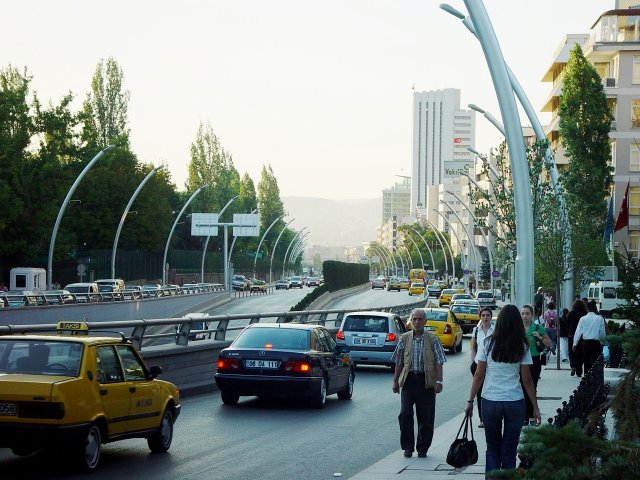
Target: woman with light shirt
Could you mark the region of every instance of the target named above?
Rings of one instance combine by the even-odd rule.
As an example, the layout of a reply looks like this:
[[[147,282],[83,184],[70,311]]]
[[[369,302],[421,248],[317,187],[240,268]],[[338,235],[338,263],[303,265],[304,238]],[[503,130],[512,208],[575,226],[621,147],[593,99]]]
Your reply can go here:
[[[482,404],[482,412],[487,449],[486,454],[486,473],[494,470],[515,468],[518,442],[523,425],[522,420],[525,414],[524,394],[520,382],[522,376],[526,391],[534,406],[534,417],[538,426],[541,421],[540,412],[538,407],[530,371],[532,361],[527,337],[519,310],[515,305],[506,305],[499,312],[493,334],[478,345],[478,352],[476,356],[477,369],[472,384],[465,411],[466,415],[472,415],[474,399],[481,386],[483,387],[481,398]]]
[[[470,347],[471,357],[471,362],[470,369],[472,376],[476,373],[477,366],[475,359],[478,349],[478,344],[483,343],[485,339],[493,333],[494,327],[492,321],[492,311],[490,307],[482,307],[479,312],[480,320],[477,326],[472,331],[472,335]],[[476,396],[477,402],[478,415],[480,420],[478,427],[484,429],[484,425],[482,421],[482,409],[481,404],[482,385],[481,385]]]

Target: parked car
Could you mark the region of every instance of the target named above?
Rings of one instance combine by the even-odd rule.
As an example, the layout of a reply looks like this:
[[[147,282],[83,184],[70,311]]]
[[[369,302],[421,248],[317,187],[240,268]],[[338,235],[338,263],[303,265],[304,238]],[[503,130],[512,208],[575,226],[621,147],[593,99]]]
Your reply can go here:
[[[287,290],[290,288],[290,284],[289,280],[285,279],[281,279],[276,282],[276,287],[275,285],[276,290],[283,289]]]
[[[18,308],[28,306],[37,306],[38,302],[37,297],[35,293],[29,290],[9,290],[1,294],[6,300],[6,306],[12,308]]]
[[[66,285],[64,289],[68,291],[72,294],[74,294],[75,298],[78,303],[87,303],[92,301],[99,300],[99,292],[98,285],[94,282],[82,282],[80,283],[74,283]]]
[[[130,287],[125,287],[125,288],[122,293],[123,293],[123,297],[126,299],[141,299],[143,295],[142,294],[141,287],[139,286],[128,286]]]
[[[374,278],[371,282],[371,288],[374,289],[379,288],[384,290],[386,286],[386,282],[384,277],[380,276],[376,278]]]
[[[243,329],[231,345],[220,352],[217,363],[216,383],[221,392],[222,403],[235,406],[241,396],[294,397],[307,399],[313,407],[321,408],[325,406],[327,396],[337,392],[339,399],[351,399],[355,377],[354,365],[348,353],[349,348],[345,346],[338,346],[328,331],[323,327],[318,325],[287,323],[254,323]]]
[[[158,297],[163,296],[163,291],[161,285],[156,283],[148,283],[142,285],[141,290],[143,297]]]
[[[463,332],[461,327],[456,318],[449,309],[441,308],[424,308],[427,320],[425,328],[435,334],[444,348],[448,349],[449,353],[453,354],[462,351]],[[407,325],[412,328],[410,321]]]
[[[250,286],[250,281],[249,283],[244,275],[234,275],[232,279],[232,289],[238,291],[244,291],[249,290]]]
[[[175,284],[166,284],[162,286],[162,288],[164,292],[169,294],[170,295],[175,295],[182,294],[183,290],[184,289],[180,286]]]
[[[406,331],[403,321],[397,314],[384,312],[370,311],[368,312],[354,312],[345,314],[336,336],[337,344],[349,347],[350,355],[355,365],[360,364],[386,365],[395,368],[395,364],[390,360],[402,334]]]
[[[123,279],[99,279],[95,281],[99,288],[104,285],[110,285],[114,288],[110,291],[116,292],[120,292],[124,290],[125,284]],[[102,291],[104,290],[99,290]]]
[[[52,305],[61,304],[74,303],[75,299],[73,295],[67,290],[61,289],[56,290],[47,290],[43,292],[47,304],[54,304]]]
[[[16,455],[27,455],[39,450],[50,450],[73,459],[83,470],[92,471],[97,467],[101,456],[102,444],[126,438],[146,438],[151,452],[166,452],[171,446],[174,424],[181,409],[178,389],[173,384],[156,378],[161,372],[160,367],[154,366],[148,368],[129,340],[122,337],[65,334],[66,331],[88,333],[87,324],[80,322],[58,322],[59,335],[0,335],[0,448],[10,448]]]
[[[410,286],[409,291],[409,295],[423,295],[425,291],[425,289],[424,282],[413,282]]]
[[[488,306],[495,310],[496,307],[496,298],[491,290],[480,290],[476,292],[476,298],[481,306]]]
[[[290,288],[303,288],[304,284],[301,276],[292,276],[290,279]]]
[[[199,293],[200,289],[198,288],[197,284],[193,283],[185,283],[187,284],[183,284],[182,288],[184,292],[188,294]]]

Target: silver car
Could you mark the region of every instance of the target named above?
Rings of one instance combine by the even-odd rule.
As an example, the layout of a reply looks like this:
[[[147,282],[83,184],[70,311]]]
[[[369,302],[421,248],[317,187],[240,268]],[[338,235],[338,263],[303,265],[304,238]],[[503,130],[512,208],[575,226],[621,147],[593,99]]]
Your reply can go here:
[[[395,368],[391,358],[401,336],[406,330],[404,323],[398,314],[375,311],[346,313],[335,337],[338,345],[347,345],[350,350],[349,354],[355,364],[386,365]]]

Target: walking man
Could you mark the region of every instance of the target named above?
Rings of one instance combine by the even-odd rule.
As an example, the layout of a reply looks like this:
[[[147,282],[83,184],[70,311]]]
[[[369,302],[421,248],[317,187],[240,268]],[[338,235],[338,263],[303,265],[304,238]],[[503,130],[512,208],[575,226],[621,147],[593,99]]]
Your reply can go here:
[[[396,365],[392,387],[394,393],[401,393],[401,410],[398,417],[400,429],[400,443],[406,458],[411,457],[415,448],[420,458],[425,458],[432,442],[435,416],[435,396],[443,390],[443,365],[446,361],[443,349],[437,337],[433,334],[425,330],[426,314],[424,309],[413,309],[410,319],[413,329],[403,334],[397,346],[392,358]],[[418,426],[417,440],[414,436],[414,404]]]
[[[588,313],[579,320],[573,339],[573,350],[577,350],[577,345],[581,338],[583,339],[583,350],[584,370],[585,374],[588,373],[597,358],[602,352],[602,344],[600,340],[605,336],[604,320],[597,312],[597,303],[592,299],[587,305]]]

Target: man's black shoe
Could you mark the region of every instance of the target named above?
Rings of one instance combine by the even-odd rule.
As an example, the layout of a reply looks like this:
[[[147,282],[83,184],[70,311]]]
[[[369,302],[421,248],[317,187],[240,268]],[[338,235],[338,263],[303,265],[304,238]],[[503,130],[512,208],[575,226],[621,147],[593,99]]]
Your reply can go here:
[[[427,452],[418,452],[418,457],[421,458],[426,458],[427,456]]]
[[[408,458],[412,457],[412,453],[414,453],[410,450],[405,450],[404,453],[404,457]]]

